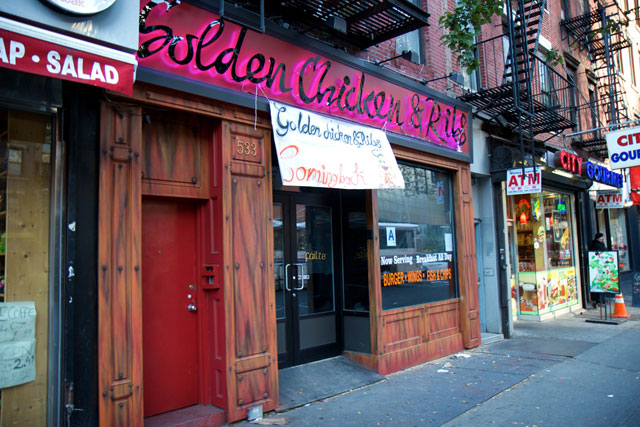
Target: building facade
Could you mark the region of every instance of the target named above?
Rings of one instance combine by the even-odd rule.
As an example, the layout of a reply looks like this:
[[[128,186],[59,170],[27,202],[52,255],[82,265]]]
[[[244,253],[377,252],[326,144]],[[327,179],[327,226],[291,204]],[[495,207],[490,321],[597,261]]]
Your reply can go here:
[[[0,425],[59,425],[78,408],[94,414],[98,411],[96,390],[97,328],[95,289],[97,282],[97,217],[93,200],[98,192],[96,155],[99,138],[99,103],[104,89],[131,95],[135,73],[137,42],[137,7],[121,2],[84,2],[83,6],[57,2],[25,1],[18,3],[6,2],[0,5],[0,136],[1,165],[0,170],[1,277],[2,335],[2,372]]]
[[[584,255],[593,233],[604,230],[631,273],[638,265],[636,208],[608,211],[595,208],[596,190],[621,188],[630,180],[609,170],[601,134],[589,130],[620,120],[616,93],[600,86],[612,73],[597,66],[616,54],[582,46],[574,19],[603,12],[579,2],[513,2],[478,35],[479,70],[466,74],[442,43],[438,19],[451,5],[423,1],[377,2],[238,2],[196,1],[84,2],[85,8],[68,2],[35,0],[0,6],[1,135],[0,257],[4,257],[2,310],[19,310],[29,322],[20,342],[14,334],[0,342],[5,350],[26,349],[21,377],[2,383],[2,423],[46,425],[141,425],[146,422],[220,424],[244,419],[251,409],[274,410],[279,406],[279,370],[339,355],[384,375],[510,335],[516,320],[545,320],[589,304]],[[533,193],[511,193],[510,170],[528,168],[539,189]],[[550,60],[557,46],[565,63]]]
[[[481,270],[486,283],[495,283],[495,288],[486,288],[480,300],[494,300],[493,307],[499,307],[500,326],[491,331],[509,336],[515,320],[544,320],[591,304],[586,255],[596,232],[607,235],[608,248],[619,253],[621,278],[629,278],[638,261],[632,246],[637,244],[628,231],[637,230],[637,207],[629,207],[628,171],[610,169],[604,135],[610,130],[634,125],[630,115],[637,101],[632,89],[625,92],[624,58],[628,56],[635,24],[631,22],[634,11],[614,2],[595,5],[579,2],[518,2],[506,4],[503,17],[495,17],[490,25],[483,26],[477,39],[476,54],[482,65],[473,75],[475,82],[458,98],[473,105],[478,124],[474,134],[476,156],[472,165],[478,194],[482,193],[483,181],[493,184],[492,206],[482,207],[482,197],[476,197],[480,225],[488,219],[495,224],[496,238],[483,251],[486,268]],[[509,188],[509,169],[534,167],[541,172],[541,186],[533,193]],[[616,192],[627,202],[614,209],[597,207],[596,200],[605,192]],[[487,141],[484,154],[479,141]]]

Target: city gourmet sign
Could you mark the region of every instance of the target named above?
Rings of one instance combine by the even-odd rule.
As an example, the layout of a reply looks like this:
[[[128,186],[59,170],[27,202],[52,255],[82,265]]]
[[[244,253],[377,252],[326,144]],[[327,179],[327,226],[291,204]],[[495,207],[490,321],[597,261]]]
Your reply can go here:
[[[570,172],[580,175],[584,174],[590,179],[597,182],[619,188],[623,188],[623,177],[621,174],[611,171],[606,167],[592,162],[589,160],[585,160],[581,157],[575,154],[563,150],[554,154],[556,166]]]
[[[214,14],[176,0],[155,1],[142,1],[140,15],[140,42],[138,57],[140,65],[217,86],[281,102],[305,109],[340,117],[415,138],[469,155],[469,131],[468,112],[428,95],[421,94],[321,56],[298,46],[226,21]]]
[[[608,133],[606,135],[607,146],[612,169],[617,169],[636,166],[640,166],[640,126],[634,128],[624,129]]]

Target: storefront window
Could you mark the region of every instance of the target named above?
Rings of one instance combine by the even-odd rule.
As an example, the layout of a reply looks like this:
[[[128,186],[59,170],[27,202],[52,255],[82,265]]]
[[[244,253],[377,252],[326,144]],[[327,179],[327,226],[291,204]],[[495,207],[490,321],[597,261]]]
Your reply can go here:
[[[365,191],[354,191],[350,190],[342,192],[342,207],[344,238],[343,243],[343,258],[344,296],[343,294],[344,309],[349,310],[365,312],[369,311],[368,268],[367,237],[365,202]]]
[[[626,272],[631,270],[630,261],[628,251],[628,244],[625,214],[625,209],[609,209],[609,215],[611,238],[611,250],[618,250],[619,268],[619,272]]]
[[[605,225],[607,221],[605,213],[605,209],[598,209],[597,212],[597,221],[599,225],[597,231],[601,233],[605,236],[605,242],[608,242],[609,240],[607,229]]]
[[[516,229],[517,267],[517,284],[518,313],[525,315],[539,315],[573,305],[578,303],[576,268],[574,248],[574,232],[572,224],[573,195],[545,191],[542,193],[511,196],[511,211],[515,216]]]
[[[455,298],[457,294],[455,271],[455,239],[452,196],[450,175],[444,172],[417,166],[399,165],[405,181],[405,190],[378,190],[378,204],[382,298],[383,309],[390,309]]]
[[[6,305],[5,310],[19,310],[20,316],[35,315],[35,331],[22,329],[1,334],[1,344],[5,350],[5,365],[11,360],[13,370],[8,383],[2,385],[2,408],[24,408],[35,419],[45,419],[47,409],[41,402],[47,402],[47,377],[49,310],[49,254],[52,147],[52,119],[47,116],[12,110],[0,109],[0,301],[18,304],[10,308]],[[26,409],[26,401],[40,403],[39,409]],[[5,319],[5,329],[20,326]]]

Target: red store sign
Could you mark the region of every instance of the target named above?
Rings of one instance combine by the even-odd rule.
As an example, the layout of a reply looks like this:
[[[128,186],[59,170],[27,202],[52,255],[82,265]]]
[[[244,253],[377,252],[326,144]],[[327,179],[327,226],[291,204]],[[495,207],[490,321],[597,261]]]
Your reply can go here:
[[[140,46],[137,59],[141,65],[206,83],[289,104],[297,107],[344,118],[439,145],[469,155],[469,128],[468,112],[435,98],[418,93],[321,56],[303,48],[224,20],[216,15],[191,5],[176,2],[164,3],[142,0],[140,16]]]
[[[604,166],[594,163],[589,160],[585,162],[583,158],[575,154],[563,150],[555,154],[556,158],[556,166],[578,175],[582,175],[584,170],[586,176],[593,181],[620,188],[623,186],[623,177],[621,174],[611,171]]]
[[[131,95],[136,64],[135,56],[126,53],[7,19],[0,17],[0,66],[14,70],[96,86]]]

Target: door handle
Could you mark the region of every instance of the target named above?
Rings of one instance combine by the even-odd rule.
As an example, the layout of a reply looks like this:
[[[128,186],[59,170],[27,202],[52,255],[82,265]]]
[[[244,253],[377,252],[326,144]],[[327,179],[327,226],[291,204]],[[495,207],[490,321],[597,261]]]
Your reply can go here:
[[[187,310],[191,312],[193,312],[197,311],[197,306],[196,308],[195,304],[190,304],[187,306]]]
[[[291,288],[289,286],[289,273],[288,273],[290,265],[292,264],[286,264],[285,267],[285,289],[290,292],[291,292]]]
[[[293,290],[303,290],[305,287],[305,283],[304,281],[306,277],[304,270],[305,264],[294,264],[296,265],[296,269],[298,272],[298,277],[300,285],[301,286],[293,288]],[[298,270],[300,266],[302,270],[302,275]]]

